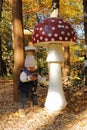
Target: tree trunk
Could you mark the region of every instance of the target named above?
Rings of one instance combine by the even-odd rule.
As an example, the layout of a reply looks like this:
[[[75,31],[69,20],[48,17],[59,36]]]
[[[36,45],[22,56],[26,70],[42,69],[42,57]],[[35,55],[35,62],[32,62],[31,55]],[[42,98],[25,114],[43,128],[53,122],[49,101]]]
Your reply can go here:
[[[2,58],[2,48],[1,44],[2,46],[1,37],[0,35],[0,77],[2,74],[2,70],[1,66]]]
[[[70,55],[69,46],[65,46],[67,47],[64,47],[64,79],[65,85],[69,86],[68,85],[68,83],[70,72]]]
[[[24,63],[24,40],[23,31],[23,27],[22,12],[22,1],[20,0],[12,0],[12,8],[13,24],[13,34],[14,50],[14,64],[13,75],[14,73],[13,79],[14,87],[13,92],[13,96],[15,101],[18,101],[18,92],[17,87],[18,89],[18,83],[19,79],[20,71],[23,67]]]
[[[2,68],[1,64],[2,60],[2,45],[1,38],[1,34],[0,37],[0,75],[2,75]],[[0,0],[0,23],[1,21],[2,13],[1,15],[2,11],[3,0]]]
[[[1,20],[1,16],[2,10],[3,0],[0,0],[0,22]]]
[[[87,0],[83,0],[83,6],[84,18],[84,26],[85,38],[85,43],[87,46]],[[86,65],[84,70],[85,72],[85,86],[87,86],[87,66]],[[87,48],[85,51],[86,55],[85,53],[86,57],[85,62],[87,62],[86,59],[87,61]]]
[[[87,44],[87,0],[83,0],[83,6],[84,18],[84,25],[85,37],[85,44]]]

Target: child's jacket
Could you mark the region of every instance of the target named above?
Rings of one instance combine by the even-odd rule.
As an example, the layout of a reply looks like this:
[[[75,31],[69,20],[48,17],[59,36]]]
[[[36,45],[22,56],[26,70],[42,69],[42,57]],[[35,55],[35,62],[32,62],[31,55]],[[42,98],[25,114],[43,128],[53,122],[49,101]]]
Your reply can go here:
[[[34,91],[36,91],[38,80],[32,81],[28,80],[28,76],[33,75],[31,74],[36,74],[34,75],[38,76],[38,73],[36,69],[34,72],[30,72],[25,68],[23,69],[22,70],[20,75],[20,77],[22,73],[24,73],[26,77],[27,78],[25,82],[24,82],[20,80],[19,79],[18,90],[20,90],[24,92],[32,92],[34,88]]]

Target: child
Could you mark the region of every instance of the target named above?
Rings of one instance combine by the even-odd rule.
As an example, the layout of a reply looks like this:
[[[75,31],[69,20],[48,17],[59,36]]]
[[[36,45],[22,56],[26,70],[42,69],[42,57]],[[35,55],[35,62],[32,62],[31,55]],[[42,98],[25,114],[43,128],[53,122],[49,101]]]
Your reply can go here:
[[[36,92],[37,88],[38,78],[37,80],[38,75],[36,67],[37,65],[36,60],[35,60],[33,55],[27,55],[25,59],[25,66],[20,75],[19,86],[18,84],[19,96],[19,105],[18,107],[19,111],[19,115],[20,117],[24,117],[25,115],[24,108],[23,110],[24,106],[24,105],[26,97],[30,97],[32,101],[33,105],[37,105],[38,104],[37,101],[37,96]]]

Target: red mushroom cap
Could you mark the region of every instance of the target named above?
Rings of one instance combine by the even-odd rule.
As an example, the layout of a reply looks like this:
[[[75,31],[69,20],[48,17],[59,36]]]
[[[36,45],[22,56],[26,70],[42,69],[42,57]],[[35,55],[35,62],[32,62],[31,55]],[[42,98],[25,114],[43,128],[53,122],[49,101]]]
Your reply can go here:
[[[46,45],[45,46],[50,43],[59,43],[65,46],[71,44],[75,43],[76,41],[76,35],[75,31],[71,25],[71,24],[64,20],[60,18],[56,18],[57,17],[53,18],[48,18],[43,21],[39,23],[35,26],[32,38],[33,39],[33,43],[37,45],[42,45],[42,46]]]

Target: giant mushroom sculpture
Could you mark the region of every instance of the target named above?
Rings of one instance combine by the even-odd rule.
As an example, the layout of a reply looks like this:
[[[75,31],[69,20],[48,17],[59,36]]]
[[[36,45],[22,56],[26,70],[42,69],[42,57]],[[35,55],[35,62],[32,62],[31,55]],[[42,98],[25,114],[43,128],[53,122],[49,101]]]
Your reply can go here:
[[[34,29],[33,36],[33,43],[37,46],[44,46],[48,47],[48,50],[47,61],[49,64],[49,84],[48,93],[46,98],[45,107],[49,110],[53,111],[58,110],[62,110],[66,107],[67,103],[66,98],[65,99],[62,83],[61,67],[61,63],[65,62],[64,61],[63,53],[62,48],[62,46],[67,46],[75,43],[76,41],[76,37],[75,32],[71,24],[64,20],[60,18],[56,18],[57,17],[53,18],[48,18],[41,22],[36,25]]]

